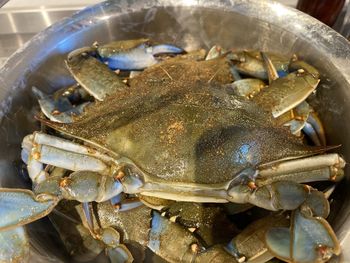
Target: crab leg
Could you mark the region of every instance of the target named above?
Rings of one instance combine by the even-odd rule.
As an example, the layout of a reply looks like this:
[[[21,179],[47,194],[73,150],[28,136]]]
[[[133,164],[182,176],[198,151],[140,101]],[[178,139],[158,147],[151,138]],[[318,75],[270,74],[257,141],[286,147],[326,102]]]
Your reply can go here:
[[[82,114],[84,110],[85,107],[89,104],[91,104],[89,102],[83,103],[74,108],[72,105],[71,109],[64,111],[59,110],[54,100],[50,98],[45,98],[47,99],[42,99],[38,101],[42,112],[43,112],[46,117],[53,121],[61,123],[71,123],[75,120],[73,116],[78,116]]]
[[[253,98],[253,102],[254,101],[259,104],[263,107],[272,112],[273,117],[277,118],[278,117],[295,107],[307,98],[316,88],[319,82],[319,79],[314,77],[313,75],[307,72],[302,69],[291,73],[284,77],[273,80],[268,88],[263,90],[259,95]]]
[[[50,177],[37,185],[35,188],[35,195],[32,191],[21,189],[12,189],[0,188],[0,215],[1,219],[0,224],[0,231],[6,230],[32,222],[48,215],[61,199],[76,200],[80,202],[93,202],[91,201],[102,202],[108,200],[122,192],[123,188],[119,181],[108,176],[104,176],[90,171],[80,171],[71,174],[69,177],[59,178],[61,177]]]
[[[61,189],[63,196],[68,199],[73,199],[83,202],[107,200],[122,192],[127,193],[141,193],[145,195],[180,201],[207,202],[224,202],[251,203],[271,210],[288,209],[293,209],[301,204],[308,195],[303,186],[293,182],[287,187],[285,183],[277,181],[296,177],[300,172],[304,177],[300,177],[300,181],[310,181],[298,167],[307,168],[315,176],[319,176],[324,179],[325,170],[341,171],[345,163],[337,154],[332,154],[313,157],[285,162],[273,166],[270,164],[259,168],[257,178],[248,176],[247,184],[236,183],[236,179],[220,184],[206,184],[170,182],[159,180],[136,169],[132,163],[124,163],[119,160],[114,161],[115,167],[110,166],[112,158],[98,153],[90,148],[50,136],[36,133],[33,140],[37,152],[33,154],[39,162],[50,164],[77,172],[72,174],[69,178],[69,184],[63,183]],[[252,188],[248,183],[255,180],[259,181],[260,177],[270,178],[270,185],[262,183],[257,189]],[[102,189],[98,187],[100,180],[106,180],[110,186],[111,192],[104,194]],[[96,187],[96,191],[92,191],[88,196],[82,189],[84,184],[92,188]],[[297,195],[292,201],[290,196],[280,192],[291,193],[292,189]],[[321,170],[321,175],[317,175],[315,170]],[[94,172],[84,172],[84,170],[96,171]],[[116,179],[110,176],[114,174]]]
[[[149,236],[149,242],[148,246],[152,251],[166,260],[172,262],[193,262],[199,252],[203,248],[198,240],[191,233],[175,223],[171,222],[165,218],[161,216],[157,211],[152,211],[152,217],[151,230]],[[176,246],[169,245],[169,243],[162,242],[162,240],[173,240],[176,242]],[[175,239],[178,235],[182,239]]]
[[[23,139],[22,144],[21,159],[22,157],[23,162],[27,164],[28,174],[34,183],[40,182],[46,179],[47,175],[45,171],[44,172],[44,167],[42,163],[36,160],[35,159],[32,153],[32,140],[33,136],[32,135],[28,135]]]
[[[63,139],[58,137],[39,132],[35,132],[33,135],[32,140],[32,144],[51,146],[56,148],[59,149],[79,154],[86,155],[90,156],[103,161],[106,162],[115,162],[113,158],[105,154],[103,154],[96,150],[90,147],[76,143],[72,142],[73,141]]]
[[[89,52],[92,52],[96,49],[92,48],[81,48],[70,53],[67,58],[66,65],[68,69],[78,83],[89,93],[99,101],[103,101],[105,97],[119,90],[123,90],[127,87],[116,74],[112,71],[104,64],[95,58],[90,56]],[[94,72],[95,77],[91,79],[91,72]]]
[[[33,181],[34,182],[42,182],[47,176],[43,168],[43,164],[50,164],[73,171],[84,170],[90,170],[105,173],[109,173],[111,168],[104,163],[111,163],[114,159],[95,150],[89,147],[77,144],[67,140],[41,133],[34,133],[33,135],[29,135],[25,137],[22,144],[24,160],[27,164],[29,174]],[[28,152],[30,152],[29,156],[27,159]]]
[[[270,84],[274,81],[279,78],[279,76],[276,69],[273,64],[269,57],[263,52],[260,52],[260,54],[264,62],[264,66],[265,66],[268,77],[269,83]]]
[[[290,222],[286,215],[278,213],[279,214],[274,214],[255,221],[249,225],[240,233],[231,240],[225,248],[228,252],[236,258],[238,262],[252,262],[250,261],[259,262],[264,262],[269,260],[274,257],[269,251],[266,246],[264,238],[266,230],[272,227],[288,227]]]
[[[326,140],[324,127],[323,127],[322,123],[318,117],[314,112],[310,112],[305,126],[303,130],[313,142],[316,145],[326,145]]]
[[[82,205],[84,215],[83,220],[86,224],[90,232],[94,239],[102,241],[106,247],[106,251],[112,263],[129,263],[133,262],[133,256],[124,244],[120,244],[120,235],[118,231],[111,227],[103,228],[95,228],[93,219],[92,210],[88,202],[83,202]]]
[[[65,169],[74,171],[87,170],[96,172],[107,173],[108,168],[106,164],[98,159],[91,157],[87,155],[78,154],[73,152],[70,152],[53,147],[44,145],[37,149],[37,154],[34,158],[41,163],[43,163],[57,166]]]
[[[324,180],[328,180],[337,181],[341,180],[344,174],[342,169],[345,167],[345,163],[344,159],[337,154],[325,154],[321,155],[283,162],[274,165],[268,166],[263,166],[259,168],[259,175],[257,179],[259,181],[264,185],[274,181],[285,180],[291,180],[301,183]]]
[[[290,163],[296,162],[298,164],[298,160],[281,165],[281,176],[275,179],[270,179],[270,185],[263,185],[254,190],[247,184],[236,183],[236,179],[220,184],[211,184],[184,183],[170,182],[156,180],[153,176],[148,175],[134,169],[127,169],[128,163],[116,173],[121,175],[117,181],[107,181],[116,188],[112,191],[113,195],[106,195],[102,198],[98,198],[100,189],[95,184],[99,185],[99,180],[112,180],[112,177],[106,175],[108,170],[106,167],[102,166],[100,172],[104,171],[104,175],[84,171],[73,173],[69,178],[76,183],[70,183],[63,187],[65,193],[69,193],[65,198],[74,198],[82,202],[89,201],[104,200],[108,200],[106,196],[113,197],[121,192],[130,193],[141,193],[145,195],[180,201],[207,202],[218,202],[220,203],[229,201],[240,203],[251,203],[271,210],[288,209],[293,209],[301,204],[307,196],[307,192],[303,186],[296,183],[290,183],[278,182],[282,178],[282,175],[292,171]],[[318,169],[318,166],[325,167],[322,157],[315,157],[314,164],[310,169]],[[90,187],[95,186],[97,192],[92,191],[90,196],[87,196],[82,185],[89,184]],[[329,155],[333,158],[326,158],[331,165],[335,163],[339,160],[338,155]],[[293,201],[291,198],[288,194],[293,192],[297,193]],[[276,171],[270,168],[270,172],[277,174],[278,168]],[[249,180],[254,181],[254,175],[253,178],[248,178]],[[291,200],[293,204],[288,204]],[[297,173],[298,169],[294,168]],[[298,165],[293,167],[301,167]]]

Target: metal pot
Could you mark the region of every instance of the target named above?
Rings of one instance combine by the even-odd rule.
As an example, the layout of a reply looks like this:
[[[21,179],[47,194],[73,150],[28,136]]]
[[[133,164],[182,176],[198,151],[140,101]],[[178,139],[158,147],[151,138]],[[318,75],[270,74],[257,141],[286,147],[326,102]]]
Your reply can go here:
[[[318,68],[322,75],[322,82],[319,87],[314,102],[325,124],[329,144],[342,145],[337,151],[341,152],[346,160],[350,160],[350,144],[347,139],[350,129],[350,105],[350,54],[350,43],[330,28],[316,20],[298,11],[274,2],[257,0],[223,0],[219,1],[207,0],[154,0],[140,1],[120,0],[106,2],[87,8],[71,17],[57,23],[37,35],[22,48],[9,58],[0,71],[0,116],[1,120],[0,141],[0,183],[2,187],[27,187],[28,183],[21,176],[20,161],[20,144],[23,136],[38,128],[38,124],[33,119],[34,112],[37,108],[35,100],[30,91],[33,85],[50,92],[65,85],[71,84],[73,80],[64,66],[64,60],[68,52],[76,48],[93,43],[97,40],[102,43],[118,39],[127,39],[147,37],[163,42],[172,42],[186,48],[204,47],[208,48],[214,44],[241,49],[259,49],[291,55],[295,53]],[[349,168],[346,168],[346,177],[337,188],[332,214],[330,220],[344,248],[350,247],[350,191],[346,191],[350,186]],[[60,260],[66,260],[57,249],[57,243],[54,232],[44,219],[27,227],[36,245],[50,257],[56,257]],[[346,262],[350,262],[350,250],[343,249],[342,259]]]

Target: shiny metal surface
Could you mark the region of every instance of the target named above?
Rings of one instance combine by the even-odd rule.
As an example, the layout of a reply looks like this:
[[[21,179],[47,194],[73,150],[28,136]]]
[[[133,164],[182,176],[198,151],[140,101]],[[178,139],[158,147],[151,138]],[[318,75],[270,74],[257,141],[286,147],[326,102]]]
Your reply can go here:
[[[316,20],[297,11],[274,2],[257,0],[230,0],[212,1],[198,0],[194,1],[165,0],[123,1],[108,1],[87,9],[58,23],[36,36],[8,60],[0,71],[0,116],[1,120],[0,137],[0,185],[11,187],[24,187],[28,185],[19,175],[20,142],[23,136],[38,128],[38,124],[32,119],[37,106],[29,88],[34,85],[49,92],[73,82],[63,64],[64,57],[69,51],[84,45],[88,45],[97,40],[102,43],[118,39],[126,39],[142,37],[149,37],[159,41],[172,42],[189,49],[200,47],[208,48],[212,45],[219,43],[225,47],[261,49],[265,51],[272,51],[290,55],[296,53],[319,69],[322,74],[322,81],[313,102],[326,126],[329,143],[342,145],[338,150],[344,155],[346,160],[350,161],[350,143],[348,137],[350,129],[350,45],[346,40],[334,31]],[[345,179],[337,188],[337,192],[332,203],[333,212],[330,219],[343,247],[343,253],[341,257],[344,262],[350,261],[350,235],[350,190],[350,174],[347,166]],[[60,251],[55,250],[55,241],[49,238],[54,236],[53,230],[38,231],[45,220],[30,229],[47,254],[60,255]],[[41,239],[44,232],[47,239]],[[60,260],[67,260],[62,255]]]
[[[18,49],[21,47],[35,35],[54,23],[64,18],[69,17],[74,13],[84,8],[81,6],[67,6],[65,7],[45,7],[25,8],[23,9],[19,8],[13,9],[9,8],[5,8],[0,9],[0,65],[2,65],[6,58],[7,58]]]

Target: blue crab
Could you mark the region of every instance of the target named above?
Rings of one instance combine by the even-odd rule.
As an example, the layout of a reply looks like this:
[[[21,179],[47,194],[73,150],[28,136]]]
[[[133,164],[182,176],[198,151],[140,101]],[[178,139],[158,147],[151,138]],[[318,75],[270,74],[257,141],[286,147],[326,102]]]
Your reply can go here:
[[[228,53],[205,60],[198,60],[198,55],[187,54],[143,64],[141,68],[122,66],[123,70],[146,69],[124,81],[106,65],[119,65],[115,61],[135,59],[134,52],[138,53],[138,59],[143,62],[150,58],[150,53],[145,51],[145,40],[113,43],[119,50],[96,45],[76,50],[68,55],[66,65],[82,89],[95,98],[95,102],[88,102],[81,110],[52,113],[52,106],[59,107],[53,98],[41,94],[41,99],[47,101],[41,107],[48,119],[37,117],[43,124],[52,129],[52,133],[36,132],[24,138],[22,157],[27,164],[29,175],[33,182],[33,191],[20,189],[0,189],[1,210],[0,231],[11,231],[47,215],[64,199],[82,202],[81,214],[92,237],[104,245],[113,262],[130,262],[133,258],[127,247],[121,243],[121,233],[110,224],[94,229],[94,217],[89,208],[90,201],[102,204],[113,202],[123,194],[136,195],[145,205],[135,209],[139,211],[145,210],[152,219],[150,240],[144,243],[156,253],[171,261],[205,262],[241,262],[243,257],[237,246],[235,237],[227,246],[215,245],[205,249],[193,233],[163,218],[156,210],[164,209],[169,201],[203,203],[228,203],[249,204],[273,211],[292,210],[290,225],[276,223],[264,230],[264,251],[288,262],[322,262],[340,253],[340,246],[333,231],[325,219],[329,212],[328,201],[322,193],[302,183],[326,180],[337,181],[342,178],[345,161],[336,153],[324,153],[335,147],[319,146],[309,146],[280,124],[278,118],[297,107],[315,90],[319,80],[314,68],[303,62],[293,62],[289,72],[282,66],[286,76],[279,75],[267,54],[262,54],[258,61],[264,65],[257,76],[268,77],[269,85],[248,98],[236,95],[234,71],[247,60],[237,60],[239,53]],[[160,45],[158,49],[160,53],[183,53],[183,49]],[[58,167],[68,172],[51,173],[47,167]],[[166,245],[175,235],[180,240],[172,247]],[[305,244],[312,251],[307,256],[300,244]],[[313,229],[312,233],[303,234],[305,228]],[[53,118],[61,114],[67,114],[62,118]]]

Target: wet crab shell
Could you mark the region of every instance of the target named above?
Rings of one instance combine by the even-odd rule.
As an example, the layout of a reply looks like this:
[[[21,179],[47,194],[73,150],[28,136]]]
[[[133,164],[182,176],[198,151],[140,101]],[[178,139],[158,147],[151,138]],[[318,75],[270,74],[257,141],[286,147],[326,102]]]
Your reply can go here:
[[[288,134],[286,130],[277,126],[269,113],[263,111],[258,105],[235,96],[224,85],[232,81],[228,63],[225,59],[218,59],[200,62],[180,59],[162,63],[149,68],[131,80],[128,88],[114,93],[102,101],[88,107],[84,114],[76,119],[75,123],[63,124],[48,122],[49,126],[72,136],[102,147],[131,160],[144,172],[163,180],[189,183],[218,183],[232,179],[238,172],[247,167],[255,167],[261,164],[315,154],[323,149],[304,145],[300,140]]]

